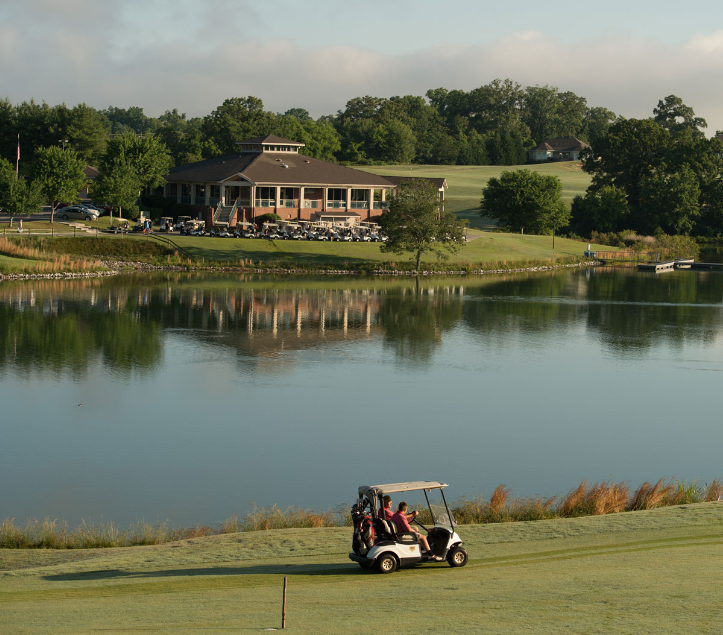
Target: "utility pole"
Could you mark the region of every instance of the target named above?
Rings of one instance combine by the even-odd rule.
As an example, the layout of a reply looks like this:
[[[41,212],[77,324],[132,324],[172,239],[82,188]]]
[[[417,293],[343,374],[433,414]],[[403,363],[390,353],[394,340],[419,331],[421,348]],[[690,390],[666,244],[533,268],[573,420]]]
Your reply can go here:
[[[60,139],[62,140],[58,140],[58,142],[62,143],[62,148],[64,152],[65,146],[65,144],[69,141],[66,139]]]

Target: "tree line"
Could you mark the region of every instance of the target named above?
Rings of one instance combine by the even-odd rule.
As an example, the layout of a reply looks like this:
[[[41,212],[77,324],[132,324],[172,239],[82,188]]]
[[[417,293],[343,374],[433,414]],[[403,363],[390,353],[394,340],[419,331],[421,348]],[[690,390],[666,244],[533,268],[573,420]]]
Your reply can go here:
[[[305,143],[303,154],[322,160],[360,164],[405,163],[484,165],[514,165],[526,162],[528,150],[548,138],[571,135],[594,145],[619,117],[606,108],[588,106],[585,98],[553,86],[523,86],[510,79],[496,80],[469,91],[440,88],[428,90],[425,96],[408,95],[385,98],[367,96],[351,98],[342,110],[314,119],[305,109],[296,107],[279,114],[265,109],[262,99],[253,96],[229,98],[204,117],[188,117],[174,108],[157,117],[147,117],[141,107],[96,109],[84,103],[72,107],[29,101],[14,105],[6,98],[0,101],[0,156],[14,163],[19,133],[22,157],[32,158],[37,148],[59,145],[72,148],[82,160],[94,165],[100,161],[110,140],[119,134],[154,135],[168,147],[174,166],[235,152],[237,142],[248,138],[271,134]]]

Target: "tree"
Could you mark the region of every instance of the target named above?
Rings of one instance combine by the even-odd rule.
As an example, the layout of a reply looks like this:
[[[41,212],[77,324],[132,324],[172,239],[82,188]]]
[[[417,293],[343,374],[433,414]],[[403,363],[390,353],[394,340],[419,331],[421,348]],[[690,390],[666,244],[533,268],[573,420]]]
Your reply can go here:
[[[104,162],[103,168],[93,186],[94,199],[118,211],[120,217],[122,217],[122,208],[134,208],[142,186],[136,167],[132,165],[124,158],[117,158],[113,164]]]
[[[704,118],[696,117],[693,108],[685,105],[681,99],[675,95],[670,95],[659,101],[657,107],[653,109],[654,116],[654,121],[662,127],[673,133],[688,129],[693,131],[698,136],[703,137],[704,133],[700,129],[707,127],[707,123]]]
[[[265,112],[262,100],[252,96],[242,98],[232,98],[227,100],[203,120],[203,134],[223,154],[232,154],[239,150],[237,143],[246,139],[270,134],[274,118],[273,113]]]
[[[59,201],[72,202],[77,201],[79,191],[84,187],[87,181],[84,171],[85,163],[71,147],[64,150],[57,146],[52,146],[47,148],[39,148],[36,152],[32,167],[32,173],[47,200],[51,206],[51,224],[54,224],[54,214]]]
[[[509,230],[518,230],[522,228],[533,234],[549,234],[555,226],[560,229],[569,223],[570,215],[562,199],[562,184],[559,178],[551,175],[547,176],[525,169],[512,171],[504,171],[499,178],[492,177],[483,191],[480,211],[481,215],[496,219],[499,226]]]
[[[38,184],[29,180],[22,176],[18,176],[8,161],[0,158],[0,209],[10,215],[10,227],[15,216],[26,216],[40,212],[45,201],[43,194]]]
[[[414,253],[416,260],[416,270],[419,271],[422,254],[428,252],[435,253],[438,258],[446,258],[448,252],[457,252],[463,239],[466,221],[459,221],[453,213],[444,211],[443,204],[439,199],[438,190],[430,181],[421,178],[402,182],[395,192],[388,211],[381,215],[380,224],[382,231],[388,238],[381,248],[384,253]]]
[[[641,183],[640,205],[642,218],[646,220],[646,225],[642,228],[653,233],[660,228],[667,234],[689,234],[693,229],[696,219],[700,214],[700,206],[699,202],[700,190],[696,176],[691,167],[686,164],[679,169],[669,172],[663,167],[659,170],[645,177]]]
[[[141,137],[130,131],[117,136],[109,142],[105,153],[99,167],[99,171],[101,175],[108,173],[120,165],[131,168],[134,172],[140,189],[161,186],[165,181],[165,177],[173,164],[170,154],[167,148],[159,138],[151,134]]]
[[[76,150],[81,159],[86,162],[86,165],[95,163],[100,159],[105,149],[109,136],[110,124],[104,115],[88,105],[82,103],[69,110],[65,129],[61,132],[62,138],[66,139],[69,146]]]
[[[592,231],[605,232],[621,231],[627,223],[630,212],[625,192],[613,186],[606,185],[596,189],[589,188],[584,197],[577,195],[573,201],[571,212],[571,230],[582,236],[590,236]]]

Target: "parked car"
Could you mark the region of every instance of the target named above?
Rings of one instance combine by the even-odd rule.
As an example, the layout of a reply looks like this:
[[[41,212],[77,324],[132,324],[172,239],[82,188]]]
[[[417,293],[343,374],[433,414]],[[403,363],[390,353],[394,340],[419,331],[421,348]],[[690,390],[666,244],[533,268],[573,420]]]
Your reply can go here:
[[[90,221],[94,221],[98,219],[99,215],[97,211],[89,209],[85,207],[77,206],[69,206],[61,209],[58,213],[62,220],[75,219]]]

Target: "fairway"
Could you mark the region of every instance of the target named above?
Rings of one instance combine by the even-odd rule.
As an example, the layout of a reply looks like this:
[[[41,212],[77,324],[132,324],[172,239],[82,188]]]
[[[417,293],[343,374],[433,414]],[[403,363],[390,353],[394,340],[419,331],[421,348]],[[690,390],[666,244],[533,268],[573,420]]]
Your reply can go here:
[[[161,546],[82,551],[8,550],[0,551],[0,631],[10,633],[188,633],[257,632],[280,626],[281,594],[284,575],[289,579],[287,630],[294,633],[349,633],[382,621],[385,631],[409,633],[717,633],[723,631],[723,534],[723,504],[707,503],[655,510],[575,519],[458,527],[470,555],[469,565],[455,570],[443,563],[403,570],[385,576],[364,571],[347,559],[351,538],[351,529],[294,529],[200,538]]]
[[[503,171],[526,169],[545,175],[553,175],[559,178],[563,185],[562,199],[569,206],[575,196],[584,194],[591,181],[591,176],[582,171],[580,162],[555,162],[550,163],[515,166],[408,165],[363,167],[357,168],[379,175],[447,178],[448,188],[444,194],[447,202],[446,209],[455,213],[460,218],[468,219],[472,228],[489,229],[495,226],[495,221],[480,216],[478,212],[483,189],[491,177],[499,177]]]

